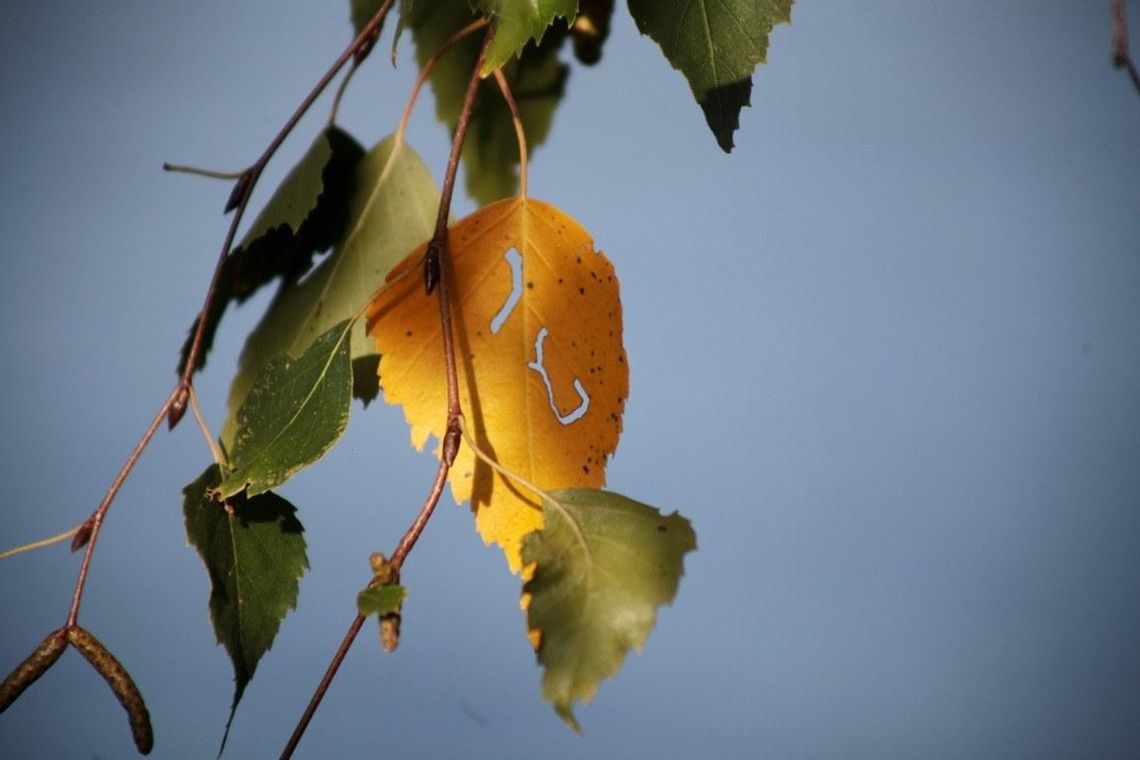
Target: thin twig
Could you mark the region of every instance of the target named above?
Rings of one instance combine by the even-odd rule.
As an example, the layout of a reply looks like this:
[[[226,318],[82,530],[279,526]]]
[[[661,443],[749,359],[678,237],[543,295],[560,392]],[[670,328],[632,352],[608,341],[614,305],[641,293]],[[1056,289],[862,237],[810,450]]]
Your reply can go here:
[[[369,39],[380,27],[394,0],[386,0],[365,28],[350,44],[313,88],[252,167],[244,172],[236,187],[241,189],[234,217],[229,227],[199,316],[194,338],[187,356],[186,366],[178,381],[124,464],[101,502],[82,527],[90,531],[69,610],[67,625],[76,625],[91,560],[103,519],[126,479],[164,419],[173,427],[183,416],[190,396],[191,382],[201,348],[206,316],[216,296],[223,264],[230,249],[243,213],[247,206],[252,190],[265,166],[295,126],[347,61],[368,45]]]
[[[1129,75],[1138,93],[1140,93],[1140,73],[1130,55],[1124,0],[1112,0],[1113,34],[1113,63],[1116,68],[1125,68]]]
[[[430,491],[415,519],[401,538],[389,564],[398,572],[423,531],[441,497],[461,436],[461,411],[448,290],[448,278],[442,274],[447,270],[447,224],[459,160],[480,82],[479,73],[494,30],[489,28],[472,72],[457,123],[442,189],[435,231],[428,245],[424,265],[426,269],[433,256],[440,275],[438,282],[448,393],[447,426],[439,466]],[[364,622],[364,618],[358,615],[354,619],[301,717],[280,757],[284,760],[291,758]]]
[[[517,105],[505,76],[500,69],[495,69],[494,75],[511,114],[516,134],[519,152],[520,171],[519,184],[519,196],[525,199],[527,195],[528,169],[528,147],[520,113]]]
[[[67,540],[73,537],[83,527],[83,523],[69,530],[51,537],[28,543],[2,551],[0,551],[0,560],[6,559],[17,555],[53,545]]]
[[[243,173],[242,171],[234,172],[228,172],[212,170],[186,165],[175,164],[167,162],[162,167],[164,171],[190,174],[207,178],[230,180],[235,180],[240,179]]]
[[[253,189],[269,161],[300,120],[344,65],[361,51],[370,47],[394,0],[386,0],[369,22],[329,68],[276,135],[256,162],[243,173],[227,206],[234,208],[235,213],[229,227],[199,316],[184,368],[179,380],[180,395],[172,407],[169,422],[171,427],[177,424],[185,410],[191,378],[196,370],[198,356],[201,350],[207,316],[216,296],[225,259],[231,248],[242,217],[248,205]]]
[[[181,387],[175,387],[160,408],[120,470],[103,499],[85,524],[89,526],[89,536],[73,594],[66,625],[73,626],[77,625],[78,613],[82,600],[89,568],[104,517],[123,484],[181,392]]]

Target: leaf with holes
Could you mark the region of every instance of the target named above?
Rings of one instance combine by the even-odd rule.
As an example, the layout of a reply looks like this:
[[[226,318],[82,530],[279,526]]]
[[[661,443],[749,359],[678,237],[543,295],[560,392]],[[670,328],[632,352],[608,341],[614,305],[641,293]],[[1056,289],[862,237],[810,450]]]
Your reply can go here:
[[[449,280],[461,399],[469,430],[483,449],[505,467],[540,488],[602,487],[607,460],[617,446],[628,385],[618,284],[611,263],[595,249],[589,233],[573,219],[549,204],[520,197],[487,206],[455,224],[449,231]],[[390,274],[391,285],[369,308],[368,323],[381,357],[379,372],[386,401],[403,406],[415,448],[422,449],[430,435],[442,440],[447,397],[438,298],[424,294],[421,248]],[[519,547],[522,536],[543,526],[538,497],[478,462],[469,447],[462,447],[449,476],[454,497],[460,502],[471,499],[480,536],[501,546],[513,571],[521,569]]]
[[[210,616],[218,642],[225,646],[234,666],[235,690],[231,711],[235,709],[262,656],[271,646],[283,618],[296,604],[300,577],[308,567],[302,526],[295,516],[295,507],[271,491],[248,499],[240,495],[224,502],[216,500],[215,495],[221,480],[219,466],[211,465],[199,478],[185,488],[183,509],[188,542],[195,547],[205,564],[211,581]]]
[[[285,282],[242,350],[239,369],[229,388],[229,415],[223,426],[222,437],[229,445],[237,428],[237,413],[258,376],[274,357],[284,354],[296,356],[310,346],[317,337],[344,319],[352,318],[383,281],[390,269],[432,233],[439,200],[439,189],[419,156],[412,148],[390,136],[376,144],[356,166],[347,223],[331,254],[301,282]],[[353,327],[350,349],[354,370],[362,366],[375,366],[376,353],[361,324]],[[376,390],[375,371],[365,381],[354,382],[354,395],[365,399]]]
[[[751,76],[757,65],[765,62],[770,32],[776,23],[790,23],[792,0],[629,0],[629,9],[641,33],[649,36],[657,42],[672,66],[684,74],[720,147],[727,152],[733,148],[733,133],[738,128],[740,109],[750,104]]]
[[[514,194],[517,189],[518,145],[510,113],[494,80],[489,78],[481,83],[474,106],[463,155],[467,192],[482,205]],[[558,60],[558,53],[567,36],[566,25],[557,25],[546,32],[538,46],[527,46],[518,59],[507,62],[502,69],[517,102],[530,153],[545,140],[549,132],[555,110],[562,97],[570,69]],[[456,32],[479,17],[465,0],[438,0],[427,2],[420,1],[411,6],[406,20],[415,40],[417,59],[421,67]],[[430,75],[430,82],[435,95],[437,118],[454,131],[465,92],[482,40],[482,34],[474,34],[462,41],[440,59]]]
[[[657,608],[673,601],[683,570],[683,556],[696,548],[696,538],[689,521],[675,513],[665,517],[656,509],[614,493],[576,488],[552,492],[544,507],[546,527],[525,537],[522,549],[523,561],[534,566],[532,576],[524,586],[529,628],[538,640],[537,657],[544,670],[542,694],[575,730],[581,730],[571,711],[574,701],[590,701],[601,680],[616,673],[629,649],[640,651],[656,620]]]
[[[297,359],[282,355],[269,362],[237,413],[237,427],[230,453],[230,467],[219,487],[219,497],[227,498],[243,491],[251,497],[283,483],[304,467],[320,458],[339,438],[347,425],[351,396],[352,373],[349,357],[349,337],[353,322],[345,319],[322,335]]]
[[[481,73],[484,77],[504,65],[510,58],[519,55],[528,42],[533,40],[537,44],[558,16],[572,22],[577,12],[578,0],[475,0],[474,7],[493,17],[495,22],[495,35],[488,49]]]
[[[365,152],[352,136],[336,127],[330,127],[320,134],[305,155],[278,187],[240,242],[224,260],[216,296],[207,315],[198,367],[202,367],[226,308],[231,301],[242,302],[279,275],[286,283],[295,281],[310,268],[314,253],[328,249],[341,235],[347,220],[348,203],[354,189],[356,167]],[[184,369],[196,323],[182,348],[178,372]]]

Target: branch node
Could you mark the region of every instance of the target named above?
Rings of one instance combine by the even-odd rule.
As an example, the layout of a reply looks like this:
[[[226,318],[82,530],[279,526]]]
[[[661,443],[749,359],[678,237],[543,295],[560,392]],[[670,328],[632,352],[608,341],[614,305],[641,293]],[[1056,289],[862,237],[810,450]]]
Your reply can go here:
[[[183,417],[187,409],[190,392],[189,380],[184,380],[180,385],[173,400],[170,404],[167,416],[168,429],[171,430],[178,424]]]

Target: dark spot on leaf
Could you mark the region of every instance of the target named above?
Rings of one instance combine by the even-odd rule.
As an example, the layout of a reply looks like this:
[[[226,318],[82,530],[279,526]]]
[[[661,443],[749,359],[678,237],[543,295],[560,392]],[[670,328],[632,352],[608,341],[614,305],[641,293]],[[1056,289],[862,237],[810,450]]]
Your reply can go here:
[[[585,291],[585,288],[583,287],[579,287],[578,290],[581,295],[584,295]]]
[[[657,531],[660,533],[664,533],[667,532],[667,528],[664,524],[659,524],[657,527]]]

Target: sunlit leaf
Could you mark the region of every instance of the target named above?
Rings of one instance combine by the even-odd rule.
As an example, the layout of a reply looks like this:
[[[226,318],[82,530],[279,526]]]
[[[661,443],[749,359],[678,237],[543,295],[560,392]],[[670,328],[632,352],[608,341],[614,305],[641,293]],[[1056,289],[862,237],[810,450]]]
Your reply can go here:
[[[200,477],[184,489],[184,516],[189,543],[195,547],[204,562],[211,581],[209,605],[211,619],[218,642],[225,646],[234,667],[235,689],[232,708],[236,708],[262,656],[271,646],[284,617],[296,604],[300,577],[308,567],[302,526],[295,516],[295,507],[271,491],[248,499],[241,494],[224,502],[214,499],[222,478],[218,465],[211,465]]]
[[[225,259],[218,286],[218,293],[207,316],[198,368],[203,367],[221,319],[230,301],[243,302],[261,287],[280,275],[287,282],[295,280],[310,269],[314,253],[329,248],[342,233],[347,217],[347,205],[352,193],[356,165],[364,155],[363,148],[348,134],[336,127],[330,127],[320,134],[305,155],[281,183],[240,242]],[[196,325],[196,321],[182,349],[178,370],[183,371]]]
[[[739,124],[739,114],[742,107],[750,104],[751,76],[757,65],[765,62],[769,36],[774,24],[790,22],[792,0],[628,0],[629,10],[642,34],[648,35],[659,44],[670,63],[684,74],[721,148],[727,152],[733,147],[733,134]]]
[[[617,445],[628,384],[618,287],[611,263],[594,248],[589,232],[557,208],[536,200],[513,198],[484,208],[455,224],[449,232],[451,303],[458,355],[461,401],[471,433],[500,464],[541,488],[602,487],[607,459]],[[437,296],[425,296],[419,250],[389,276],[395,282],[369,308],[369,327],[381,355],[380,374],[386,402],[403,405],[414,447],[422,449],[430,435],[442,439],[446,404],[445,369]],[[478,462],[468,447],[462,447],[449,477],[456,501],[471,500],[480,536],[501,546],[513,571],[520,570],[519,546],[522,536],[542,526],[542,513],[536,496]]]
[[[517,188],[518,145],[509,111],[493,79],[489,78],[480,85],[463,153],[467,192],[482,205],[514,194]],[[530,153],[545,140],[550,128],[555,108],[561,99],[569,69],[558,61],[557,53],[566,36],[566,25],[562,24],[548,30],[538,47],[528,46],[519,59],[508,62],[503,68],[518,104]],[[429,77],[436,101],[436,116],[453,132],[465,92],[482,40],[482,33],[469,36],[441,59]],[[407,21],[415,38],[417,59],[422,66],[452,34],[478,18],[465,0],[418,1],[412,7]]]
[[[232,381],[229,394],[229,416],[223,428],[222,439],[230,443],[236,430],[236,415],[255,381],[270,360],[281,354],[298,355],[331,327],[356,314],[395,264],[431,235],[438,207],[440,191],[415,150],[388,137],[373,147],[356,167],[353,195],[349,207],[349,220],[332,253],[303,280],[284,284],[256,329],[251,333],[242,352],[239,371]],[[350,355],[354,361],[376,356],[371,340],[366,339],[362,323],[352,329]],[[362,385],[356,386],[356,395],[365,399],[376,394],[375,374]]]
[[[524,46],[533,40],[538,43],[557,16],[567,21],[573,20],[577,12],[578,0],[474,0],[474,7],[495,18],[495,35],[487,52],[482,72],[484,76],[501,67],[511,58],[520,54]]]
[[[218,489],[221,497],[229,497],[243,491],[252,497],[284,482],[303,467],[317,460],[335,443],[346,428],[351,400],[351,368],[348,343],[352,322],[344,320],[319,337],[303,355],[296,359],[283,355],[270,361],[238,411],[236,432],[229,453],[231,467]]]
[[[551,492],[556,504],[544,503],[545,528],[525,537],[522,548],[523,561],[534,566],[532,576],[523,587],[528,596],[528,627],[538,634],[537,658],[544,669],[542,692],[565,721],[580,730],[572,712],[573,702],[591,700],[602,680],[616,673],[630,649],[640,651],[655,624],[657,608],[672,601],[683,573],[683,555],[696,548],[696,539],[688,520],[675,513],[664,517],[658,510],[612,492],[578,489]]]

